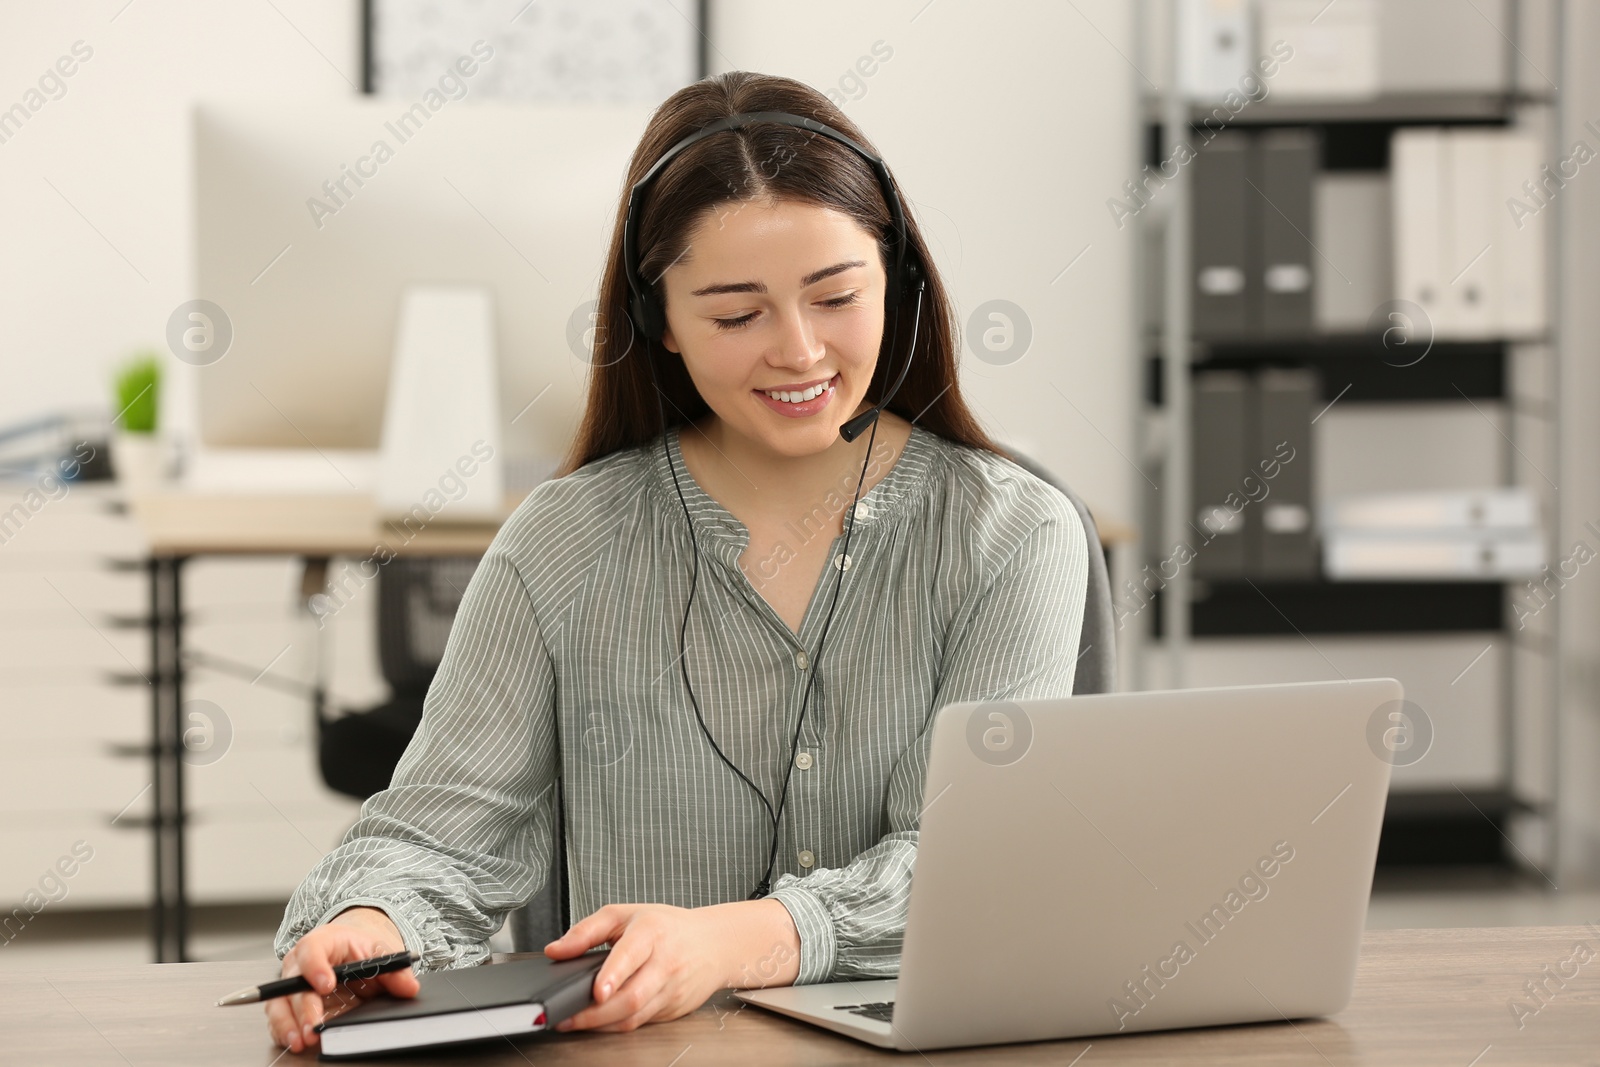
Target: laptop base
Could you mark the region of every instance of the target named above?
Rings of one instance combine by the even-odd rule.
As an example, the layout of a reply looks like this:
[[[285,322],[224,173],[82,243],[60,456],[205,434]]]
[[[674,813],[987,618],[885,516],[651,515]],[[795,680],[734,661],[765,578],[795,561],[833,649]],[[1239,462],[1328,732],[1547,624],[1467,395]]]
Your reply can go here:
[[[893,1024],[877,1021],[840,1007],[895,1001],[897,979],[849,981],[734,991],[740,1000],[856,1039],[881,1048],[910,1047],[903,1044],[897,1045]]]

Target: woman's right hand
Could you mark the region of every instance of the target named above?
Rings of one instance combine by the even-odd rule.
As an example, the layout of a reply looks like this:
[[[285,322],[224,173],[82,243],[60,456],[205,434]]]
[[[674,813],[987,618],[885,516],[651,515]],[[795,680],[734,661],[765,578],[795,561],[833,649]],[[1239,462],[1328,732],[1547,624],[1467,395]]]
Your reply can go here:
[[[264,1005],[270,1032],[276,1042],[294,1053],[315,1047],[320,1041],[314,1027],[325,1018],[340,1013],[358,999],[370,998],[380,992],[407,998],[415,996],[421,989],[411,967],[360,980],[336,988],[333,966],[407,950],[398,928],[381,909],[359,906],[344,910],[327,923],[306,932],[282,960],[282,977],[304,975],[316,990],[268,1000]]]

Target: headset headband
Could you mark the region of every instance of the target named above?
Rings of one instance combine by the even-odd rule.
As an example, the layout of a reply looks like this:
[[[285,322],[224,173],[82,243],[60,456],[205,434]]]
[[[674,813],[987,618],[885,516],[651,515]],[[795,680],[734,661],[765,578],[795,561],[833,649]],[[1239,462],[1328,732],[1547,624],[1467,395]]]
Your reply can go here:
[[[847,136],[816,120],[784,112],[753,112],[722,117],[683,138],[665,152],[629,192],[623,242],[624,269],[631,293],[629,311],[635,330],[647,338],[660,340],[666,326],[664,312],[639,272],[637,241],[644,190],[676,155],[689,146],[710,135],[758,123],[771,123],[796,127],[832,138],[858,154],[874,169],[891,216],[890,240],[893,245],[886,289],[886,310],[896,306],[904,294],[915,288],[921,272],[915,256],[910,252],[903,207],[883,159]]]

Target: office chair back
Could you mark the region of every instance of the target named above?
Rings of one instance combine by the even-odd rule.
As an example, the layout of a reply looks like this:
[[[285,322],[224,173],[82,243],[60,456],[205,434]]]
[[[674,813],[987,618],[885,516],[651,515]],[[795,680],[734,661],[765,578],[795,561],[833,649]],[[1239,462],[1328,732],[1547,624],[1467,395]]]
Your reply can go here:
[[[1019,465],[1066,496],[1079,514],[1088,542],[1088,575],[1085,606],[1072,695],[1108,693],[1116,690],[1115,623],[1107,554],[1100,540],[1096,524],[1086,505],[1077,495],[1036,462],[1012,449],[1009,453]]]
[[[380,666],[385,679],[395,691],[427,690],[440,662],[453,621],[466,587],[478,565],[479,557],[395,557],[380,569],[378,581],[378,638]]]
[[[326,784],[333,790],[362,800],[387,787],[398,762],[420,723],[425,696],[442,657],[448,634],[464,590],[478,563],[477,557],[397,557],[384,564],[377,575],[377,634],[380,668],[392,694],[383,704],[331,718],[319,712],[317,720],[319,768]]]

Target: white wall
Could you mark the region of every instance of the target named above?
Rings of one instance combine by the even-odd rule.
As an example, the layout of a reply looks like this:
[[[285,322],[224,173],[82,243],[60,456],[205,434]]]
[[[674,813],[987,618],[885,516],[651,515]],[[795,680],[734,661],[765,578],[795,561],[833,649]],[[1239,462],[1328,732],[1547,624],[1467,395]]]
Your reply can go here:
[[[1123,457],[1134,457],[1135,372],[1132,299],[1134,226],[1118,231],[1104,203],[1137,173],[1137,74],[1123,57],[1133,55],[1133,5],[1110,0],[985,3],[975,0],[736,2],[714,4],[712,70],[747,69],[797,78],[835,96],[881,152],[910,200],[965,323],[976,307],[994,298],[1020,305],[1032,323],[1032,346],[1020,360],[1003,366],[964,356],[961,386],[992,434],[1032,455],[1071,485],[1101,517],[1133,521],[1137,474]],[[857,87],[846,79],[880,40],[893,54]]]
[[[0,249],[0,422],[57,408],[109,406],[111,369],[139,345],[164,349],[165,323],[176,305],[190,298],[190,223],[186,107],[192,97],[210,95],[351,96],[360,87],[359,6],[354,0],[275,0],[271,3],[209,3],[202,0],[64,0],[58,3],[0,0],[0,109],[10,108],[79,40],[93,53],[65,83],[66,93],[45,103],[0,148]]]
[[[1034,333],[1027,355],[1004,367],[965,357],[962,384],[992,432],[1053,468],[1105,516],[1133,519],[1133,406],[1131,229],[1117,232],[1103,205],[1135,171],[1135,74],[1117,52],[1133,55],[1130,6],[1106,0],[1076,4],[906,0],[868,5],[831,0],[817,4],[722,2],[712,5],[713,70],[750,69],[792,75],[828,91],[881,39],[894,53],[844,106],[882,149],[909,194],[965,320],[979,303],[999,297],[1023,307]],[[77,40],[93,50],[58,98],[45,104],[0,149],[6,255],[0,258],[0,422],[57,407],[107,405],[110,369],[141,344],[162,348],[166,317],[191,294],[184,107],[195,96],[349,97],[360,81],[358,5],[352,0],[274,0],[274,4],[104,0],[52,3],[0,0],[0,107],[9,107]]]

